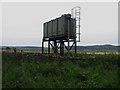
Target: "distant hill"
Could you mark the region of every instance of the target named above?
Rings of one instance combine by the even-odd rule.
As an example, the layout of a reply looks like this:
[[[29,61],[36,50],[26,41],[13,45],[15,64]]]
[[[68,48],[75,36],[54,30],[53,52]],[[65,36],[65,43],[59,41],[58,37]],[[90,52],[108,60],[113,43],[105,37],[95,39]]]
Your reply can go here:
[[[95,45],[93,46],[77,46],[77,49],[80,50],[89,50],[92,51],[90,50],[97,51],[118,51],[118,50],[120,47],[120,46],[106,45]]]
[[[118,48],[120,51],[120,46],[106,45],[94,45],[92,46],[77,46],[77,50],[88,51],[118,51]],[[30,46],[2,46],[2,48],[11,47],[11,48],[16,47],[18,49],[32,50],[34,50],[38,51],[42,50],[42,47]],[[47,50],[47,47],[46,47],[43,49]],[[74,48],[73,46],[72,50]]]
[[[35,51],[41,51],[43,49],[41,47],[31,46],[2,46],[3,50],[4,49],[7,47],[13,48],[14,47],[20,50],[29,50],[32,51],[30,50]]]

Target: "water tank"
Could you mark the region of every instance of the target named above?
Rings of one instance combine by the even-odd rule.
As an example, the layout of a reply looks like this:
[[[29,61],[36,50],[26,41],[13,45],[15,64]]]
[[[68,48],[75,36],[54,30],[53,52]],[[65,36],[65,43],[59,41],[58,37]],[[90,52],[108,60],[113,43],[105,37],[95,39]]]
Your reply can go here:
[[[52,20],[48,22],[44,23],[44,38],[57,39],[55,40],[59,39],[57,40],[62,39],[66,40],[68,36],[68,28],[69,30],[70,39],[72,39],[76,38],[76,25],[75,21],[76,23],[75,19],[71,18],[71,15],[69,14],[66,14],[62,15],[62,16]]]

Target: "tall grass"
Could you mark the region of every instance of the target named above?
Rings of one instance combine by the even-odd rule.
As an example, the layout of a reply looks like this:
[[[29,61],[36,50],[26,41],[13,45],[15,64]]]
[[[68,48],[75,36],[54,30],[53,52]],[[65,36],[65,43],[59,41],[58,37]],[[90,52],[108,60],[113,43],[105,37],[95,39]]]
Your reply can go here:
[[[117,64],[118,59],[118,55],[92,55],[96,58],[89,59],[90,56],[88,55],[83,55],[79,54],[78,56],[82,58],[82,57],[86,57],[85,59],[81,59],[77,61],[72,62],[74,61],[66,60],[58,61],[54,59],[53,60],[49,60],[49,58],[44,58],[44,60],[41,56],[39,57],[35,57],[27,55],[18,54],[8,53],[3,53],[3,79],[2,84],[3,82],[3,88],[27,88],[115,88],[119,87],[118,70],[119,69],[120,69]]]

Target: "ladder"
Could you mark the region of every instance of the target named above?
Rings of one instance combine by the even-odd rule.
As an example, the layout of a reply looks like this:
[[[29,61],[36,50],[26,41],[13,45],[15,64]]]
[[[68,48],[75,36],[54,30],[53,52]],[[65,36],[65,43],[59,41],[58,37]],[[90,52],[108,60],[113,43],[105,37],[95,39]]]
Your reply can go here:
[[[76,36],[76,42],[80,42],[80,9],[82,9],[78,6],[77,6],[71,9],[71,17],[76,20],[76,28],[75,26],[76,30],[76,34],[75,32]]]

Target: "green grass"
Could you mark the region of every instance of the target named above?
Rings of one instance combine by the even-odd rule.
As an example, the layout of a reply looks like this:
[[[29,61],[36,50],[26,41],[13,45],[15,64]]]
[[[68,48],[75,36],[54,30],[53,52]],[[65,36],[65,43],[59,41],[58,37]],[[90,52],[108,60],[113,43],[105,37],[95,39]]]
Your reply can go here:
[[[119,72],[118,71],[120,68],[119,69],[117,63],[118,59],[118,55],[92,55],[96,58],[90,59],[89,58],[90,55],[83,54],[85,55],[80,54],[77,56],[81,57],[81,59],[76,61],[72,61],[68,60],[60,61],[53,59],[55,60],[49,60],[49,58],[35,57],[28,55],[17,54],[11,53],[3,53],[3,59],[2,57],[3,63],[3,72],[2,80],[3,78],[2,84],[3,82],[3,88],[27,88],[115,88],[119,87],[119,81],[118,76]],[[82,57],[87,57],[84,59],[82,59]]]

